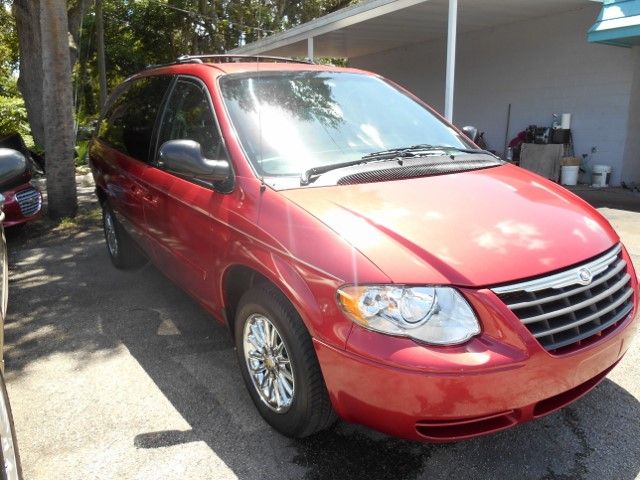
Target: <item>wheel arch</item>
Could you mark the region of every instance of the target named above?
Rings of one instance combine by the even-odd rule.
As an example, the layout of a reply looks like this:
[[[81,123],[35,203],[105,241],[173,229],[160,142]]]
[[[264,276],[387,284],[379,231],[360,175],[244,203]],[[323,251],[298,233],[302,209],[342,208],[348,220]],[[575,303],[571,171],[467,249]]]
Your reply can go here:
[[[235,337],[235,316],[240,299],[245,292],[257,285],[264,283],[274,284],[270,281],[265,276],[255,269],[242,264],[235,264],[228,267],[224,273],[222,283],[222,297],[224,313],[228,327],[232,337]]]
[[[230,265],[225,269],[220,284],[222,289],[221,294],[223,305],[223,310],[231,335],[234,336],[234,324],[238,304],[243,294],[250,289],[261,284],[270,284],[276,287],[293,306],[302,319],[312,337],[317,333],[314,325],[321,317],[321,313],[314,296],[305,281],[285,260],[273,255],[268,255],[268,261],[261,262],[260,267],[239,262]]]

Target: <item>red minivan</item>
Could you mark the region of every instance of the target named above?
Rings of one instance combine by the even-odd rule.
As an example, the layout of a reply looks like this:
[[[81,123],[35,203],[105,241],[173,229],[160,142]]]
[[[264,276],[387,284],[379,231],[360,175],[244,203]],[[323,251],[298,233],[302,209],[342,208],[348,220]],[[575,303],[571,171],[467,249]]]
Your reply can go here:
[[[243,378],[256,407],[267,422],[285,435],[302,438],[331,425],[338,416],[402,438],[449,442],[497,431],[550,413],[579,398],[602,380],[628,350],[637,323],[638,281],[629,256],[610,224],[594,209],[562,187],[483,152],[418,98],[378,75],[354,69],[315,65],[284,59],[213,55],[181,58],[177,63],[147,70],[126,80],[111,96],[90,148],[90,161],[102,207],[108,253],[117,268],[139,267],[148,259],[195,298],[232,333]]]

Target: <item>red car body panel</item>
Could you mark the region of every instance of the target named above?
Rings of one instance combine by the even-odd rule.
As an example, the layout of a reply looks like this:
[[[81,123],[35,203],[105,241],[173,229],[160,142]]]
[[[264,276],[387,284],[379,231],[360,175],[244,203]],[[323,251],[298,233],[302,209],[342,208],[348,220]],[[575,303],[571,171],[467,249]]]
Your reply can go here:
[[[99,175],[100,184],[108,196],[115,212],[119,214],[118,218],[127,228],[130,233],[145,250],[149,249],[147,227],[144,218],[143,199],[145,194],[141,180],[144,172],[150,168],[147,164],[131,158],[100,142],[94,142],[92,146],[91,159],[101,159],[94,164],[94,173]]]
[[[498,284],[548,273],[581,262],[607,250],[620,240],[603,216],[593,213],[593,208],[561,187],[514,166],[505,165],[500,167],[446,175],[355,185],[287,190],[282,193],[349,241],[395,282],[416,284],[427,283],[478,287]]]
[[[563,188],[516,167],[504,166],[457,174],[367,184],[276,191],[263,184],[247,161],[220,98],[216,79],[224,73],[257,70],[358,70],[290,64],[236,64],[214,65],[187,64],[165,67],[142,74],[182,74],[198,77],[207,85],[234,172],[234,189],[226,194],[189,182],[156,167],[127,157],[98,140],[91,142],[90,159],[97,187],[109,199],[121,222],[135,232],[135,239],[160,269],[192,295],[221,322],[226,322],[226,280],[242,267],[259,273],[280,289],[297,310],[311,334],[333,406],[342,417],[405,438],[445,441],[488,433],[540,416],[571,402],[594,386],[625,352],[637,323],[638,283],[628,255],[624,252],[635,294],[633,311],[611,332],[592,343],[562,355],[549,354],[489,287],[546,274],[589,260],[620,242],[616,233],[599,213]],[[387,283],[452,285],[460,288],[481,321],[482,333],[460,347],[435,347],[362,329],[347,318],[336,302],[336,289],[347,284],[382,284]]]

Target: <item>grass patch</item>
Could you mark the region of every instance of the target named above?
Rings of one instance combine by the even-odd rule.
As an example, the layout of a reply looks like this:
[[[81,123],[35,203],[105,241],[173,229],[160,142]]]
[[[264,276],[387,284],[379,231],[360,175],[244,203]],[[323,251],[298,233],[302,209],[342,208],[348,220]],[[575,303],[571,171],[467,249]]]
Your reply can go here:
[[[55,228],[63,230],[73,228],[77,228],[79,225],[75,218],[63,218]]]
[[[50,241],[62,241],[76,237],[90,231],[100,230],[101,226],[102,211],[100,205],[92,204],[93,205],[81,207],[78,212],[75,218],[66,218],[56,221],[52,220],[46,216],[46,212],[44,212],[41,218],[26,224],[21,228],[14,229],[10,228],[6,230],[8,240],[12,243],[19,243],[25,245],[36,245],[46,243]]]
[[[77,230],[86,228],[92,226],[98,226],[101,219],[102,211],[99,206],[79,210],[75,218],[62,218],[51,230],[55,232],[67,232],[71,230]]]
[[[75,151],[75,163],[76,167],[87,165],[87,156],[89,140],[80,140],[76,142]]]

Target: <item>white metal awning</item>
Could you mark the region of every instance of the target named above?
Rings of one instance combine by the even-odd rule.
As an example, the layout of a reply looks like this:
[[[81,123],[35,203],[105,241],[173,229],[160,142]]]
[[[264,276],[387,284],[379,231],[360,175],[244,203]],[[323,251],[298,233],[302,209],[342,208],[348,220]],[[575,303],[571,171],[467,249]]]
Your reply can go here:
[[[314,37],[314,54],[320,57],[341,57],[350,58],[391,49],[404,45],[447,37],[448,0],[368,0],[288,30],[232,50],[232,53],[253,54],[266,54],[288,56],[307,56],[307,38]],[[594,0],[459,0],[458,33],[462,34],[528,19],[567,12],[592,4]]]
[[[445,116],[452,121],[455,69],[456,35],[495,27],[534,18],[548,16],[576,10],[600,0],[369,0],[235,49],[231,53],[254,55],[258,54],[299,57],[328,57],[351,58],[388,50],[405,45],[447,38],[447,75],[445,89]]]

